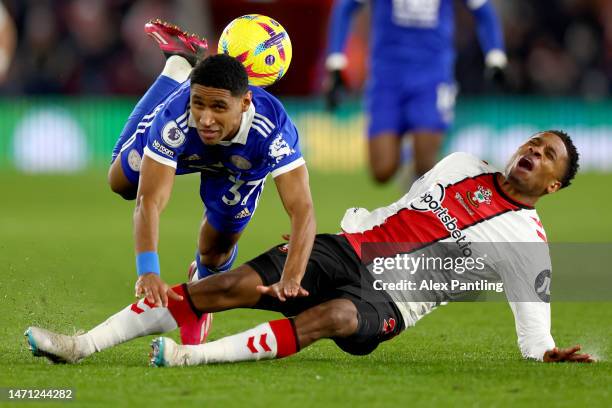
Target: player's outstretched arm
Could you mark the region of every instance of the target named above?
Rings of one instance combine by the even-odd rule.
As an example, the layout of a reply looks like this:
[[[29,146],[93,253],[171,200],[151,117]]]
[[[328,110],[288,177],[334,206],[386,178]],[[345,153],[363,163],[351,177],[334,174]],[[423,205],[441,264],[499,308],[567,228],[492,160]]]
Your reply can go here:
[[[498,85],[503,85],[505,78],[505,71],[507,64],[507,57],[505,51],[501,24],[493,6],[490,1],[480,1],[476,2],[467,0],[466,4],[476,19],[478,36],[481,47],[485,56],[485,65],[486,69],[485,74],[489,80]]]
[[[134,233],[139,277],[135,287],[136,296],[145,296],[149,302],[158,306],[166,307],[168,302],[168,295],[179,301],[181,297],[174,293],[159,276],[159,262],[157,258],[157,251],[159,231],[159,222],[160,216],[170,197],[174,181],[175,169],[169,166],[160,163],[145,155],[142,162],[141,173],[134,215]]]
[[[313,205],[309,185],[308,171],[304,164],[295,169],[276,177],[275,182],[282,202],[291,222],[291,232],[289,240],[289,251],[281,279],[274,285],[257,287],[260,293],[276,297],[283,302],[289,297],[307,296],[308,292],[300,286],[312,248],[316,230],[316,224]]]
[[[357,10],[363,5],[363,1],[353,0],[336,0],[333,7],[329,22],[328,53],[325,64],[328,73],[324,81],[323,87],[327,109],[332,110],[336,109],[340,101],[340,93],[344,87],[344,83],[340,72],[346,67],[347,61],[344,50],[350,28],[352,17]]]
[[[581,346],[577,345],[567,348],[557,348],[550,333],[550,307],[549,303],[541,302],[509,302],[514,315],[519,347],[524,358],[546,362],[574,362],[589,363],[595,361],[591,355],[579,353]]]
[[[546,351],[544,354],[543,361],[548,363],[553,362],[567,362],[590,363],[595,362],[595,360],[592,356],[588,354],[578,353],[581,349],[581,345],[577,345],[568,348],[560,349],[556,347],[551,350]]]

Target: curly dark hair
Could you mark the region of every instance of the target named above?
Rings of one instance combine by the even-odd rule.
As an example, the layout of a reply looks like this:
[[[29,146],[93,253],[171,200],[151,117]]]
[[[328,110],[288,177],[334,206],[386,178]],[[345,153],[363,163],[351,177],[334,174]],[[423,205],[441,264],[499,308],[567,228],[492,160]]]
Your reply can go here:
[[[555,135],[560,138],[563,142],[566,148],[568,155],[568,161],[565,173],[561,179],[561,188],[564,188],[570,185],[577,172],[579,168],[579,154],[576,147],[573,142],[570,136],[566,132],[559,130],[548,130],[540,133],[550,133]]]
[[[244,95],[248,90],[248,76],[244,67],[237,59],[225,54],[217,54],[206,58],[196,64],[191,73],[191,84],[196,84],[208,87],[230,90],[231,95],[235,97]]]

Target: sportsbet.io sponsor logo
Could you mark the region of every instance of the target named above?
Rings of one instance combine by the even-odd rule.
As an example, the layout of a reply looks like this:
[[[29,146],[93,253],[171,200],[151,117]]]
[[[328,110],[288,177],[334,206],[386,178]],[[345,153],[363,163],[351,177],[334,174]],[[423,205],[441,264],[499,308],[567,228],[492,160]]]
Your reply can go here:
[[[181,131],[175,121],[169,121],[164,127],[162,133],[162,138],[165,144],[171,147],[176,148],[180,146],[185,142],[186,138],[185,134]]]
[[[448,209],[442,205],[445,195],[445,190],[444,186],[438,183],[433,188],[421,195],[418,199],[411,202],[411,208],[415,210],[425,212],[430,211],[434,213],[457,244],[462,252],[463,256],[468,257],[472,257],[471,243],[461,229],[458,228],[458,223],[456,218],[450,215]]]

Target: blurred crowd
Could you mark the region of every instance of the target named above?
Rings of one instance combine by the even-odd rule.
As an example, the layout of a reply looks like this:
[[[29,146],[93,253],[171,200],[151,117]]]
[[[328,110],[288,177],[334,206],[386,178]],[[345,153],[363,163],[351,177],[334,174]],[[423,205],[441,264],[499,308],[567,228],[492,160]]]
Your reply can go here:
[[[612,89],[612,0],[493,0],[503,25],[505,42],[509,58],[509,65],[507,73],[507,91],[515,93],[531,93],[549,95],[578,95],[594,99],[606,97]],[[475,64],[482,64],[473,30],[457,28],[456,33],[458,51],[457,74],[463,93],[483,92],[483,83],[478,76],[479,71],[474,69]],[[458,27],[465,27],[471,24],[470,16],[465,13],[458,13]]]
[[[136,0],[1,0],[17,26],[17,49],[6,81],[1,86],[3,91],[14,94],[138,94],[144,91],[153,78],[160,72],[164,61],[158,49],[143,33],[143,26],[146,21],[157,17],[171,21],[181,21],[185,27],[203,32],[207,25],[205,4],[191,1]]]
[[[221,19],[216,11],[239,1],[211,0],[1,0],[16,28],[17,48],[5,80],[0,86],[0,92],[7,94],[141,94],[160,70],[164,61],[158,50],[142,31],[143,24],[149,19],[158,17],[179,23],[186,29],[209,37],[213,49],[218,32],[227,22],[227,12]],[[504,91],[519,94],[578,95],[593,99],[607,97],[612,89],[612,0],[492,0],[502,20],[510,62]],[[325,50],[326,20],[332,1],[269,0],[265,2],[268,10],[290,13],[294,2],[308,7],[318,3],[322,16],[299,19],[297,24],[285,24],[281,16],[277,17],[286,27],[293,38],[315,38],[317,56],[297,63],[317,66],[312,71],[320,74],[308,75],[307,87],[286,88],[291,93],[315,93],[319,90]],[[482,55],[475,35],[471,16],[464,6],[458,4],[456,34],[457,51],[457,77],[462,94],[477,94],[493,91],[482,78]],[[290,72],[283,81],[303,84],[305,79]],[[307,47],[303,42],[294,41],[294,61],[300,58],[299,46]],[[243,1],[246,10],[251,4],[256,9],[262,2]],[[322,22],[318,28],[313,28],[313,20]]]

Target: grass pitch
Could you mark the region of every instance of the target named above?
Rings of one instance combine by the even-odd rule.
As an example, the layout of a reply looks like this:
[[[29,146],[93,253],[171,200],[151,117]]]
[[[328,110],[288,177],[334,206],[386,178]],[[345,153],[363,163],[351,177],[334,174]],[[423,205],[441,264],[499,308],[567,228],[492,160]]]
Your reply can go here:
[[[147,368],[148,345],[152,337],[136,340],[96,355],[76,365],[53,366],[31,356],[21,335],[27,326],[36,325],[66,333],[90,328],[133,301],[133,287],[135,280],[131,226],[132,203],[123,201],[108,191],[103,170],[75,176],[26,176],[8,172],[0,173],[0,185],[4,186],[0,209],[1,318],[0,323],[0,387],[35,388],[74,388],[76,406],[242,406],[519,406],[611,406],[612,356],[612,303],[553,303],[553,336],[560,347],[579,343],[603,360],[595,365],[545,364],[523,361],[517,348],[512,315],[506,303],[453,304],[440,308],[397,338],[380,346],[372,355],[357,358],[343,353],[329,341],[323,341],[286,360],[173,369]],[[571,188],[553,197],[544,198],[538,208],[551,242],[609,242],[612,229],[610,211],[612,175],[581,175]],[[169,282],[182,282],[193,254],[201,211],[197,177],[179,177],[172,200],[162,219],[160,248],[163,277]],[[372,208],[388,204],[400,196],[394,187],[378,188],[370,184],[364,174],[346,175],[312,174],[312,182],[319,232],[336,232],[345,209],[353,205]],[[260,207],[240,243],[239,264],[281,241],[280,235],[289,231],[289,223],[270,179]],[[278,316],[272,313],[240,310],[216,314],[211,339],[232,334]]]

